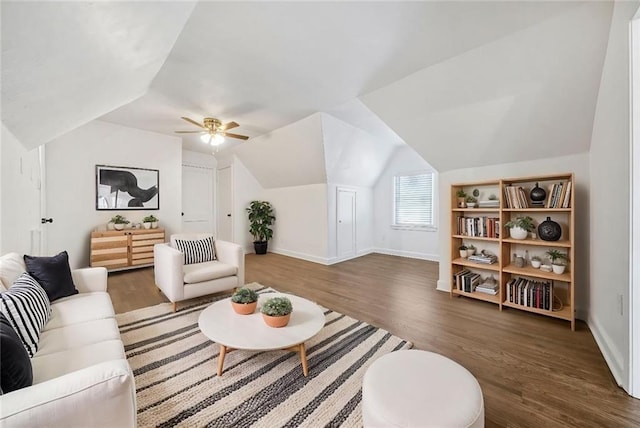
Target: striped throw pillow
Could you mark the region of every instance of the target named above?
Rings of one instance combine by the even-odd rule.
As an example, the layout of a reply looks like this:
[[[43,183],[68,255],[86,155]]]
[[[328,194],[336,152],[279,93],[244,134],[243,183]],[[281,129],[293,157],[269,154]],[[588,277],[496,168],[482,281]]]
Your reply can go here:
[[[216,260],[216,257],[214,247],[214,239],[212,236],[207,238],[195,240],[184,240],[176,239],[175,242],[176,247],[184,256],[184,265],[198,263]]]
[[[18,277],[8,291],[0,293],[0,310],[7,318],[21,340],[30,357],[33,357],[37,351],[40,332],[49,319],[51,314],[50,303],[44,289],[29,274],[25,272]]]

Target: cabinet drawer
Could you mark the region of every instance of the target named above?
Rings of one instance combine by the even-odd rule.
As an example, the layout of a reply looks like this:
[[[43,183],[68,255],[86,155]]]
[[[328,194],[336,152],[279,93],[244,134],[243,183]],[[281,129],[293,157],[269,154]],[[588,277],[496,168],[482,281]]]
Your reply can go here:
[[[114,248],[118,248],[122,247],[126,249],[128,245],[128,236],[114,236],[110,237],[91,238],[91,250]]]
[[[154,261],[153,257],[150,258],[134,259],[131,264],[133,265],[152,264],[154,263]]]
[[[144,240],[151,240],[160,239],[164,242],[164,232],[157,232],[155,233],[133,234],[131,236],[133,241]]]
[[[164,243],[164,239],[146,239],[144,240],[138,240],[132,241],[132,247],[151,246],[155,245],[156,244]]]

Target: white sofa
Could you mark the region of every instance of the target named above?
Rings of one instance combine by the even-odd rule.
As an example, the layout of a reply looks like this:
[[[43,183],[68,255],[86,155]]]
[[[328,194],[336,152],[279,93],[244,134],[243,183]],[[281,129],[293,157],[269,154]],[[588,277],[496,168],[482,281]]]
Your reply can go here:
[[[222,240],[214,240],[214,247],[217,260],[185,265],[183,253],[176,249],[175,240],[197,240],[211,237],[211,234],[201,233],[197,234],[175,234],[171,236],[170,243],[158,244],[154,245],[154,266],[155,282],[157,286],[173,304],[173,311],[176,311],[176,302],[236,288],[244,285],[244,251],[240,245]]]
[[[133,375],[126,359],[111,300],[107,292],[107,271],[103,267],[72,270],[73,280],[79,294],[55,300],[51,305],[51,316],[41,333],[37,352],[31,360],[33,372],[33,385],[0,396],[0,427],[132,427],[136,426],[136,409],[135,386]],[[4,291],[26,268],[20,254],[10,253],[0,257],[0,288]]]

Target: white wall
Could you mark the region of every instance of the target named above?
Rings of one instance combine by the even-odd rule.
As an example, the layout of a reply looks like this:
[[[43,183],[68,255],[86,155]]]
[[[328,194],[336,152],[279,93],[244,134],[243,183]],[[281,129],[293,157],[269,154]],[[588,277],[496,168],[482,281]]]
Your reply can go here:
[[[104,227],[112,216],[119,213],[132,221],[139,222],[146,215],[153,214],[160,219],[160,226],[166,229],[167,236],[181,230],[181,194],[182,179],[181,168],[182,160],[181,139],[100,121],[93,121],[48,143],[46,148],[47,211],[49,217],[55,218],[48,230],[48,253],[55,253],[64,250],[68,251],[72,268],[89,266],[89,246],[90,232],[95,228]],[[159,169],[160,209],[156,211],[140,210],[108,211],[97,211],[95,207],[95,164]]]
[[[249,231],[248,214],[246,210],[251,201],[265,199],[263,196],[263,189],[260,184],[239,158],[234,156],[232,165],[233,173],[233,190],[232,194],[233,204],[233,241],[245,247],[245,253],[254,253],[253,238]]]
[[[327,242],[328,258],[326,263],[331,264],[344,260],[337,258],[337,190],[338,188],[356,191],[356,257],[364,255],[373,252],[374,242],[373,225],[374,219],[373,192],[372,188],[359,186],[334,184],[327,184],[327,231],[328,235]]]
[[[37,234],[33,236],[36,240],[32,246],[32,232],[40,230],[40,174],[38,148],[28,151],[2,123],[0,154],[0,189],[2,204],[0,208],[0,255],[9,252],[17,252],[23,254],[36,254],[40,252]]]
[[[439,278],[437,288],[443,291],[449,292],[451,280],[451,267],[447,255],[451,253],[451,227],[450,216],[451,198],[450,185],[456,183],[480,181],[514,177],[542,175],[574,172],[576,190],[575,197],[575,260],[571,265],[576,267],[575,274],[575,283],[577,316],[582,319],[586,318],[585,311],[588,307],[589,297],[589,277],[588,270],[593,258],[589,253],[594,241],[589,232],[589,214],[590,194],[589,155],[585,154],[576,155],[523,162],[464,169],[441,173],[439,177],[440,201],[439,254],[443,256],[439,268]],[[608,288],[609,280],[604,283]]]
[[[394,153],[378,180],[373,190],[373,202],[374,222],[373,231],[375,251],[380,253],[439,261],[438,231],[416,231],[392,229],[394,203],[393,178],[395,174],[419,171],[434,171],[428,163],[409,146],[402,146]],[[436,203],[434,215],[438,218],[438,188],[436,187],[435,199]]]
[[[621,315],[618,309],[618,296],[622,296],[624,308],[629,300],[629,257],[627,251],[629,247],[630,174],[629,163],[630,148],[629,121],[629,22],[638,8],[638,2],[616,2],[610,30],[608,47],[602,75],[593,129],[590,164],[591,176],[590,233],[593,244],[589,274],[591,278],[589,313],[589,325],[617,382],[624,388],[628,389],[629,365],[629,315],[625,309]]]
[[[260,199],[268,201],[273,205],[276,218],[273,238],[269,244],[269,251],[320,263],[327,264],[327,184],[313,184],[311,185],[265,189]]]

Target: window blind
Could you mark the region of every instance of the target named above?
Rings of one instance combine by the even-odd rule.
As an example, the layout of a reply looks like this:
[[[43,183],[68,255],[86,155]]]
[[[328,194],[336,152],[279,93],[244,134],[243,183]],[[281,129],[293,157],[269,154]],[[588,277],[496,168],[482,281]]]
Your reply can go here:
[[[415,226],[433,226],[433,173],[423,173],[423,174],[405,175],[399,175],[394,177],[395,208],[394,217],[394,224],[398,225]]]

